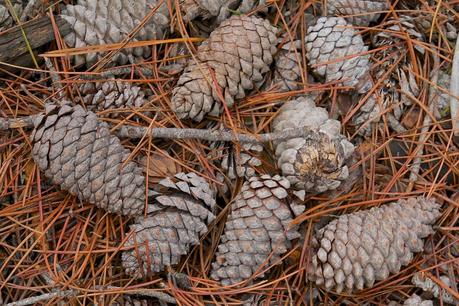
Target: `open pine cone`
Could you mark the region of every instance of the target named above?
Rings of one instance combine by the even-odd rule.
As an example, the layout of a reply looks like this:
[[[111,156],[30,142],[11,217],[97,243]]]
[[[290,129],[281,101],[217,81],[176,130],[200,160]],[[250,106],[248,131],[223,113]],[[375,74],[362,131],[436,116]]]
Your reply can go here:
[[[207,225],[215,219],[214,211],[215,205],[215,193],[204,179],[193,173],[179,173],[171,179],[165,179],[159,182],[160,192],[154,192],[147,210],[147,217],[138,217],[131,227],[134,233],[128,240],[125,246],[132,248],[122,253],[122,264],[127,274],[139,278],[150,275],[155,272],[160,272],[167,266],[175,265],[179,262],[181,255],[186,255],[190,247],[200,243],[200,237],[207,232]]]
[[[341,127],[339,121],[330,119],[327,112],[324,108],[316,107],[312,97],[305,96],[286,102],[281,108],[273,121],[273,132],[281,132],[288,129],[303,127],[310,127],[311,131],[305,138],[296,138],[275,142],[275,152],[277,159],[277,163],[283,174],[295,188],[312,192],[322,192],[340,187],[341,182],[347,178],[349,173],[347,163],[355,148],[340,132]]]
[[[348,86],[354,88],[360,93],[366,93],[372,84],[368,82],[369,70],[371,66],[369,62],[369,54],[360,55],[369,49],[364,44],[362,37],[342,17],[320,17],[314,25],[308,28],[306,38],[306,50],[309,63],[313,68],[314,73],[325,79],[326,82],[333,82],[340,81],[344,86]]]
[[[309,279],[320,286],[324,286],[326,290],[333,290],[339,293],[345,290],[349,292],[363,289],[364,287],[371,288],[375,282],[386,279],[390,273],[398,273],[402,266],[408,265],[413,257],[413,252],[420,252],[424,249],[422,239],[433,233],[432,224],[440,217],[440,206],[434,199],[414,198],[402,199],[394,203],[371,209],[343,215],[329,223],[315,234],[312,241],[313,253],[309,274]]]
[[[278,263],[281,255],[288,251],[291,246],[291,241],[300,236],[296,228],[290,228],[289,225],[293,218],[304,211],[304,206],[293,203],[289,203],[287,190],[290,186],[288,180],[277,175],[272,177],[268,175],[251,177],[248,182],[245,182],[240,192],[236,197],[232,205],[232,209],[225,226],[225,230],[218,248],[215,261],[212,265],[211,277],[225,285],[237,283],[249,278],[263,265],[267,266]]]
[[[151,40],[161,38],[169,23],[169,10],[165,1],[149,0],[139,0],[135,1],[127,0],[78,0],[77,5],[67,5],[61,16],[73,26],[73,32],[65,37],[66,43],[72,48],[119,43],[126,39],[145,18],[149,13],[159,5],[159,7],[150,19],[149,18],[131,40],[133,41]],[[116,53],[112,59],[116,63],[123,65],[129,62],[133,62],[138,58],[143,58],[148,57],[151,53],[151,48],[148,46],[131,49],[123,49]],[[75,61],[77,65],[85,63],[89,66],[93,64],[102,57],[97,53],[87,53],[89,54],[75,56]]]
[[[86,111],[80,106],[70,106],[66,104],[61,106],[45,105],[45,112],[37,117],[34,121],[34,128],[31,139],[33,145],[32,156],[39,168],[52,182],[82,200],[93,204],[110,212],[125,215],[138,215],[142,213],[145,205],[145,179],[140,168],[134,163],[128,161],[130,152],[122,146],[119,139],[111,134],[108,125],[103,122],[99,122],[97,116],[92,112]]]
[[[371,22],[376,21],[379,17],[381,11],[385,11],[389,9],[389,1],[385,0],[328,0],[327,3],[327,9],[328,15],[333,16],[333,15],[345,17],[348,22],[356,26],[368,26]]]
[[[269,66],[273,60],[272,56],[276,51],[277,40],[276,35],[277,30],[268,21],[256,17],[238,16],[233,16],[223,22],[216,30],[212,32],[208,40],[202,43],[198,48],[197,58],[201,62],[198,64],[192,59],[179,79],[177,85],[173,90],[172,103],[172,108],[179,118],[183,119],[188,118],[198,121],[202,120],[206,114],[217,116],[222,112],[223,106],[218,94],[220,89],[226,104],[229,108],[234,104],[234,100],[245,97],[246,91],[258,87],[257,83],[263,82],[263,74],[269,71]],[[213,75],[217,84],[214,84]],[[214,87],[218,84],[219,90]]]

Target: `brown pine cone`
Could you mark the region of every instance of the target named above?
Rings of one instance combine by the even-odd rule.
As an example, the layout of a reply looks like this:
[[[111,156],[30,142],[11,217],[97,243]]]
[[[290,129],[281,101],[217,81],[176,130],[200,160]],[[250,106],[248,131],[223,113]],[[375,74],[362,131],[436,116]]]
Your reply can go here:
[[[260,177],[252,177],[244,185],[232,204],[232,210],[226,223],[225,230],[216,254],[216,259],[212,266],[211,277],[225,285],[237,283],[249,278],[261,265],[266,264],[265,268],[279,260],[281,256],[291,247],[291,240],[300,237],[296,229],[288,227],[294,217],[304,211],[304,206],[293,203],[289,203],[287,190],[290,186],[288,180],[277,175],[272,177],[266,174]]]
[[[32,156],[38,166],[52,182],[82,200],[93,204],[110,212],[125,215],[138,215],[142,213],[145,203],[145,179],[140,168],[134,162],[127,162],[130,152],[122,146],[118,138],[110,134],[109,126],[103,122],[99,122],[97,116],[92,112],[86,111],[80,106],[70,106],[65,104],[61,106],[45,105],[45,112],[34,120],[34,128],[31,138],[33,146]]]
[[[338,188],[342,181],[346,180],[349,174],[348,167],[346,163],[352,155],[354,147],[340,132],[341,127],[339,121],[330,119],[327,112],[324,108],[316,107],[313,100],[309,95],[286,102],[281,108],[273,121],[273,132],[281,132],[292,128],[307,127],[312,131],[303,138],[295,138],[284,141],[275,142],[275,152],[277,159],[277,164],[283,174],[296,189],[305,190],[311,192],[322,192]]]
[[[254,17],[240,16],[233,16],[223,22],[216,30],[212,32],[208,40],[202,43],[198,48],[197,57],[201,64],[196,63],[193,59],[189,61],[188,65],[173,91],[172,102],[172,108],[180,119],[190,118],[196,121],[201,121],[206,114],[217,116],[222,112],[223,108],[211,74],[214,75],[228,108],[234,104],[234,99],[240,99],[245,97],[245,92],[260,85],[256,84],[263,81],[263,74],[268,71],[272,60],[272,56],[276,51],[275,47],[277,42],[276,34],[277,30],[266,20]]]
[[[369,70],[371,66],[369,62],[369,55],[357,55],[365,52],[369,49],[365,46],[361,36],[342,17],[320,17],[314,25],[308,28],[306,38],[306,48],[309,64],[313,66],[313,71],[319,76],[325,78],[325,82],[330,82],[341,81],[344,86],[348,86],[354,88],[361,93],[366,93],[372,84],[368,84]]]
[[[327,3],[327,9],[328,15],[332,15],[345,17],[348,22],[356,26],[368,26],[371,22],[376,21],[379,17],[381,11],[386,11],[390,8],[388,0],[328,0]]]
[[[160,192],[154,192],[147,211],[147,217],[138,217],[131,227],[134,233],[125,244],[132,249],[122,253],[122,264],[127,275],[139,278],[161,271],[167,266],[175,265],[179,262],[181,255],[185,255],[191,246],[199,244],[201,236],[207,232],[207,225],[215,219],[214,211],[215,203],[215,193],[204,179],[193,173],[180,173],[171,179],[165,179],[159,182]]]
[[[67,5],[61,16],[72,25],[74,31],[65,37],[66,43],[72,48],[119,43],[126,39],[151,11],[160,5],[153,16],[149,19],[130,41],[136,41],[151,40],[161,38],[169,23],[169,10],[166,2],[154,0],[140,0],[136,1],[128,0],[78,0],[77,5]],[[123,65],[129,62],[133,62],[138,58],[144,58],[150,56],[152,49],[148,46],[131,49],[122,49],[112,58],[113,62]],[[85,63],[90,66],[98,60],[102,58],[101,54],[95,53],[90,53],[83,55],[76,55],[75,60],[77,65]]]
[[[386,279],[390,273],[398,273],[402,266],[408,265],[413,257],[413,252],[420,252],[424,249],[422,239],[433,233],[432,225],[440,216],[440,205],[433,199],[419,197],[404,199],[376,208],[343,215],[332,221],[316,233],[312,240],[313,254],[308,277],[318,285],[323,285],[326,290],[333,290],[339,293],[344,290],[351,292],[365,287],[372,288],[375,282]]]
[[[87,82],[78,87],[83,100],[83,102],[89,110],[96,112],[113,109],[126,108],[140,108],[146,103],[145,94],[141,88],[137,86],[133,86],[129,83],[120,81],[110,80],[111,81],[92,83],[94,82]],[[113,116],[117,116],[115,112]]]

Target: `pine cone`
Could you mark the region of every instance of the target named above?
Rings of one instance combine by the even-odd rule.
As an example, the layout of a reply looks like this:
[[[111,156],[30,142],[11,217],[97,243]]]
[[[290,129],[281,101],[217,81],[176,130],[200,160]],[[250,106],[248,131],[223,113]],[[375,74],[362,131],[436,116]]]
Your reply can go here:
[[[390,6],[388,0],[328,0],[327,3],[327,11],[329,15],[334,15],[341,16],[345,17],[348,22],[356,26],[368,26],[371,22],[376,21],[381,14],[377,12],[385,11],[389,10]],[[356,16],[350,16],[352,15],[358,15]]]
[[[270,85],[274,85],[281,86],[277,89],[281,92],[292,91],[299,89],[299,84],[301,81],[302,72],[301,55],[301,49],[300,47],[301,41],[296,41],[292,43],[289,42],[282,46],[283,47],[279,50],[274,59],[275,63],[273,75]]]
[[[422,272],[418,272],[413,275],[411,280],[412,284],[417,287],[421,289],[434,297],[439,299],[441,297],[442,301],[449,304],[454,304],[459,301],[454,299],[454,297],[447,291],[440,286],[430,278]],[[451,287],[452,283],[450,278],[445,275],[440,275],[440,279],[446,286]]]
[[[9,10],[7,5],[6,4],[0,4],[0,32],[4,31],[14,26],[15,22],[15,21]],[[22,5],[22,1],[19,2],[15,1],[11,1],[13,6],[14,11],[16,12],[17,16],[21,16],[23,8]]]
[[[16,17],[22,22],[26,21],[30,18],[34,17],[40,14],[40,12],[44,10],[44,4],[38,0],[32,1],[14,0],[10,0],[11,4],[16,16],[15,18],[8,6],[6,1],[0,1],[0,32],[4,31],[16,25],[17,23]]]
[[[116,301],[113,305],[114,306],[158,306],[163,305],[155,299],[136,298],[125,295],[124,295]]]
[[[72,48],[119,43],[128,38],[128,36],[145,18],[148,14],[160,4],[160,6],[153,15],[136,34],[131,41],[136,41],[151,40],[161,38],[169,23],[169,11],[167,5],[164,1],[150,0],[141,0],[137,1],[127,0],[78,0],[77,5],[67,5],[61,16],[72,25],[74,32],[65,37],[66,43]],[[123,65],[129,62],[133,62],[138,58],[145,58],[151,55],[151,48],[148,46],[131,49],[122,49],[112,58],[113,62]],[[97,53],[89,53],[84,55],[76,55],[75,60],[77,65],[85,63],[89,66],[93,64],[103,56]]]
[[[218,92],[211,76],[213,73],[229,108],[234,104],[234,99],[239,99],[245,97],[245,91],[250,90],[257,86],[257,83],[263,81],[263,73],[267,72],[272,61],[272,56],[276,51],[275,46],[277,42],[276,29],[270,25],[268,21],[256,17],[238,16],[233,16],[226,20],[210,35],[209,39],[199,46],[197,56],[201,63],[198,65],[193,59],[189,62],[187,67],[182,75],[173,91],[172,102],[172,108],[180,119],[190,118],[200,122],[206,114],[217,116],[222,112],[223,107],[218,97]]]
[[[111,80],[106,82],[99,82],[95,83],[91,82],[87,82],[78,87],[84,103],[87,106],[89,110],[96,112],[113,109],[126,108],[140,108],[146,103],[145,94],[141,88],[137,86],[133,86],[129,83],[120,81]],[[114,113],[114,117],[118,114]]]
[[[180,3],[181,10],[185,15],[183,20],[190,21],[196,18],[208,19],[216,17],[215,23],[218,24],[227,19],[231,12],[231,10],[236,11],[243,14],[247,13],[255,7],[260,1],[263,5],[267,1],[245,0],[181,0],[181,5]]]
[[[422,298],[415,294],[411,294],[413,295],[404,301],[403,306],[433,306],[433,302],[430,300],[423,300]],[[403,305],[395,301],[392,301],[388,303],[388,306],[401,306]]]
[[[386,279],[390,273],[398,273],[402,266],[409,264],[413,257],[413,252],[421,252],[423,248],[423,239],[433,232],[431,225],[435,222],[440,215],[440,205],[433,200],[419,197],[399,200],[400,201],[372,209],[343,215],[332,221],[316,233],[312,241],[313,251],[312,261],[308,277],[318,285],[324,285],[327,290],[334,290],[339,293],[345,289],[349,292],[366,287],[371,288],[375,282]]]
[[[422,300],[418,295],[414,294],[411,297],[406,300],[405,301],[403,305],[406,306],[433,306],[433,302],[430,300]]]
[[[82,200],[93,204],[110,212],[125,215],[137,215],[142,213],[145,202],[145,179],[140,168],[134,162],[127,162],[130,152],[122,146],[118,138],[111,135],[107,123],[99,122],[94,112],[86,111],[79,105],[75,106],[64,105],[60,107],[52,105],[46,105],[45,112],[34,120],[34,130],[31,137],[33,145],[32,156],[38,166],[52,182]]]
[[[125,245],[133,248],[122,253],[122,264],[127,274],[139,278],[153,273],[162,271],[164,267],[177,264],[180,260],[180,256],[186,254],[191,246],[199,244],[200,237],[207,232],[207,225],[215,219],[213,212],[215,205],[215,193],[204,179],[193,173],[179,173],[172,179],[165,179],[159,182],[159,186],[167,190],[154,193],[147,212],[147,217],[138,217],[135,223],[130,227],[134,232]]]
[[[261,166],[262,163],[258,156],[263,150],[263,146],[256,144],[242,143],[239,153],[233,144],[229,144],[225,142],[224,144],[216,143],[211,144],[211,153],[209,157],[212,159],[217,159],[217,163],[230,179],[236,179],[240,177],[244,177],[249,178],[256,174],[255,168]]]
[[[240,1],[241,0],[181,0],[181,5],[180,3],[181,10],[185,15],[183,20],[190,21],[196,18],[200,17],[204,19],[208,19],[213,17],[217,17],[216,23],[219,23],[224,20],[227,19],[230,13],[230,10],[235,10]]]
[[[260,177],[252,177],[243,186],[240,193],[236,197],[232,205],[232,210],[226,223],[225,230],[218,248],[215,261],[212,265],[211,277],[225,285],[237,283],[251,277],[254,272],[263,264],[274,264],[291,246],[291,240],[300,237],[296,229],[288,227],[294,216],[303,212],[305,206],[293,204],[289,204],[287,191],[290,186],[288,180],[277,175],[272,177],[267,174]]]
[[[357,55],[367,51],[368,49],[364,44],[361,36],[341,17],[320,17],[313,26],[308,28],[306,39],[306,50],[310,65],[315,66],[313,69],[315,73],[321,77],[324,77],[326,82],[342,81],[343,85],[355,88],[360,93],[366,93],[372,84],[368,84],[368,79],[370,66],[369,59],[369,55]]]
[[[339,121],[330,119],[326,110],[322,108],[316,107],[312,98],[306,96],[289,101],[282,106],[273,122],[273,132],[281,132],[288,129],[303,127],[311,128],[311,133],[303,138],[295,138],[284,141],[275,142],[277,163],[283,174],[295,188],[309,191],[322,192],[335,189],[348,177],[348,168],[346,163],[354,151],[354,147],[340,132],[341,127]]]
[[[436,93],[439,96],[436,104],[436,108],[434,110],[435,117],[439,120],[450,116],[450,96],[448,93],[450,90],[450,81],[451,77],[445,70],[440,70],[439,72],[437,86],[444,90],[448,91],[445,92],[435,88],[432,88]]]

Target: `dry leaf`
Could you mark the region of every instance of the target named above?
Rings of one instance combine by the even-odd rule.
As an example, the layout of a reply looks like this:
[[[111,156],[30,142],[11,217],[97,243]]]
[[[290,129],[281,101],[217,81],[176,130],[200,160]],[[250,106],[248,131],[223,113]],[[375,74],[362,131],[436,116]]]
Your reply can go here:
[[[142,168],[144,173],[149,176],[149,183],[157,184],[161,179],[166,177],[170,177],[182,171],[181,166],[175,162],[173,158],[165,153],[156,152],[152,152],[149,156],[144,156],[140,159],[139,164]]]

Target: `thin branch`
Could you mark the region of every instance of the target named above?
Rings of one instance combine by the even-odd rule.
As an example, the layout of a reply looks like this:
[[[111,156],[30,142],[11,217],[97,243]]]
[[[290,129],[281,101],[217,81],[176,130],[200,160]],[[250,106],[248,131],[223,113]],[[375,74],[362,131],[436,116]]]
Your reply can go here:
[[[210,131],[206,129],[180,128],[151,128],[136,126],[131,126],[125,125],[115,132],[120,137],[125,138],[138,139],[147,134],[154,138],[173,139],[197,139],[209,141],[232,141],[246,143],[262,143],[279,140],[283,140],[300,137],[304,138],[311,136],[311,131],[308,127],[303,127],[285,130],[280,132],[268,133],[255,135],[235,133],[231,131],[224,131],[220,130]],[[0,130],[7,130],[17,128],[33,128],[33,121],[38,115],[34,116],[26,117],[16,119],[0,118]]]
[[[50,300],[57,297],[64,298],[77,296],[79,292],[76,290],[70,289],[72,290],[59,291],[48,293],[38,296],[34,296],[20,300],[19,301],[6,304],[5,306],[22,306],[35,304],[39,302]]]
[[[455,136],[459,136],[459,100],[455,97],[459,96],[459,35],[456,42],[455,49],[453,59],[451,76],[450,85],[450,108],[452,123],[453,130]]]
[[[19,301],[6,304],[5,306],[23,306],[35,304],[39,302],[50,300],[56,298],[66,298],[75,297],[81,294],[80,290],[72,289],[62,291],[61,290],[50,293],[43,294],[38,296],[34,296],[20,300]],[[147,289],[138,289],[134,290],[130,290],[122,293],[128,295],[137,295],[150,297],[157,298],[158,300],[173,304],[177,304],[177,301],[171,296],[163,292]],[[113,286],[96,286],[95,288],[114,290],[125,290],[125,288]]]
[[[211,141],[231,141],[247,143],[261,143],[279,140],[283,140],[300,137],[304,138],[312,135],[310,128],[304,127],[290,129],[279,132],[261,134],[255,135],[235,133],[231,131],[226,131],[218,130],[210,131],[206,129],[194,129],[190,128],[186,129],[176,128],[154,128],[150,129],[146,127],[127,126],[123,126],[117,131],[117,135],[121,137],[137,139],[142,137],[147,134],[154,138],[177,139],[197,139]]]

